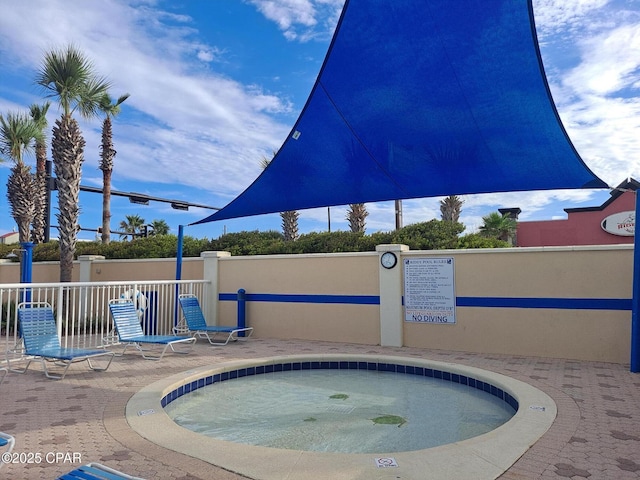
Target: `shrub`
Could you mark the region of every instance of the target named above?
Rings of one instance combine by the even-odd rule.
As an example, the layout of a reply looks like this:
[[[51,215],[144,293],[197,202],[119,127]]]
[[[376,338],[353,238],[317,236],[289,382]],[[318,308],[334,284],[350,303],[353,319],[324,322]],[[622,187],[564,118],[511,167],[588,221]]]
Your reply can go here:
[[[340,231],[328,232],[312,232],[302,235],[295,241],[286,242],[279,231],[245,231],[223,235],[216,239],[201,239],[185,236],[183,240],[183,257],[197,257],[204,251],[229,251],[233,256],[248,255],[289,254],[375,251],[376,246],[381,244],[398,243],[406,244],[413,250],[453,249],[458,248],[498,248],[509,247],[507,243],[496,239],[483,237],[478,234],[469,234],[459,238],[465,227],[459,223],[435,220],[409,225],[399,230],[391,232],[376,232],[368,235],[361,232]],[[106,245],[99,242],[78,242],[75,255],[101,255],[108,259],[163,258],[174,258],[177,253],[177,235],[158,235],[145,238],[137,238],[132,241],[113,241]],[[57,240],[36,245],[34,249],[34,261],[59,261],[59,246]],[[0,245],[0,254],[5,256],[17,245],[9,246]]]

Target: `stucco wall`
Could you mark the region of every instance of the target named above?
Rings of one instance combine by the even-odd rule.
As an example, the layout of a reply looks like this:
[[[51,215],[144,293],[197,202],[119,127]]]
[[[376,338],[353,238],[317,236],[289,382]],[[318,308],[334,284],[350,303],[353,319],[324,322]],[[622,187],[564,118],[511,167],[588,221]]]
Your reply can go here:
[[[456,297],[470,297],[480,303],[491,303],[490,298],[507,299],[517,302],[522,297],[521,307],[512,308],[472,307],[457,307],[457,324],[447,325],[404,323],[404,345],[411,346],[470,351],[607,361],[625,363],[629,361],[630,349],[630,324],[631,314],[629,310],[573,309],[570,302],[585,299],[630,299],[632,282],[632,248],[626,246],[608,247],[544,248],[446,252],[455,258]],[[543,308],[549,299],[567,300],[561,308]],[[407,255],[425,255],[411,252]]]
[[[241,288],[251,295],[262,294],[263,301],[247,301],[247,318],[256,336],[342,341],[367,344],[379,344],[380,335],[379,306],[354,303],[330,303],[335,302],[358,302],[353,296],[378,296],[378,272],[377,253],[371,253],[257,256],[247,257],[229,257],[220,259],[220,293],[234,294]],[[224,301],[219,303],[219,316],[221,324],[233,324],[237,316],[237,307],[234,301]],[[344,299],[335,296],[352,296]]]
[[[175,280],[176,272],[176,261],[174,257],[164,259],[112,260],[91,259],[90,278],[84,278],[83,281],[92,281],[96,282],[126,280]],[[33,283],[59,283],[60,274],[58,262],[35,262],[32,266]],[[197,257],[183,258],[182,267],[182,278],[186,280],[202,279],[203,273],[203,263],[201,258]],[[0,265],[0,283],[20,283],[20,264],[16,262],[2,261]],[[80,281],[81,261],[74,261],[72,281],[76,282]]]
[[[176,278],[176,258],[168,258],[166,259],[111,260],[98,260],[92,262],[91,277],[89,281],[146,280],[172,280]],[[183,258],[182,267],[181,278],[187,280],[202,279],[203,273],[203,263],[201,258],[191,258]],[[74,265],[74,272],[80,269]]]
[[[400,328],[403,346],[505,354],[516,354],[627,363],[630,355],[630,309],[633,247],[620,245],[595,247],[563,247],[407,252],[400,253],[401,258],[440,256],[454,257],[455,266],[455,296],[480,304],[507,301],[517,305],[509,307],[479,306],[456,306],[457,324],[447,325],[404,322],[402,306],[389,318],[381,318],[380,305],[336,304],[325,303],[322,294],[379,295],[379,254],[353,254],[253,257],[228,257],[220,260],[220,292],[230,297],[241,287],[250,295],[267,296],[268,301],[247,301],[247,317],[257,336],[314,339],[371,344],[380,343],[381,328]],[[220,322],[233,325],[236,317],[236,302],[229,300],[219,302]],[[295,294],[309,294],[310,302],[296,303]],[[559,308],[546,308],[548,303],[560,300]],[[609,307],[606,300],[614,300],[614,307]]]
[[[257,337],[293,338],[367,344],[380,344],[489,353],[535,356],[628,363],[630,352],[633,245],[612,245],[605,246],[516,248],[506,249],[432,251],[395,251],[401,259],[393,270],[383,270],[378,261],[382,252],[236,257],[208,252],[201,257],[183,260],[182,278],[198,280],[210,276],[209,298],[204,299],[209,323],[233,325],[237,322],[236,292],[241,288],[247,292],[247,321]],[[403,258],[435,257],[453,257],[455,270],[456,324],[432,324],[405,322],[402,303],[403,281]],[[88,264],[90,281],[145,280],[169,280],[175,278],[176,259],[107,261],[93,259]],[[59,275],[57,265],[35,263],[33,276],[35,283],[56,282]],[[15,283],[19,277],[18,265],[1,263],[0,281]],[[75,280],[81,268],[78,264],[74,269]],[[206,267],[207,262],[215,262],[215,268]]]

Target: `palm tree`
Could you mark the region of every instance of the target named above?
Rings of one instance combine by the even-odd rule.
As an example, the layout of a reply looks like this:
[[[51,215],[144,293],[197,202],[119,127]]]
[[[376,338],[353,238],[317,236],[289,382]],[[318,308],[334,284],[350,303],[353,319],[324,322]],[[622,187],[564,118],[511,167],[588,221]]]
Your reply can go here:
[[[465,202],[456,195],[451,195],[440,201],[441,220],[448,221],[456,223],[459,221],[462,205]]]
[[[121,221],[119,227],[121,232],[126,232],[120,234],[120,239],[125,238],[129,235],[131,235],[132,241],[135,237],[135,236],[140,234],[145,223],[144,219],[138,215],[127,215],[125,220]]]
[[[288,242],[297,240],[299,237],[298,223],[299,217],[299,213],[295,210],[291,210],[289,211],[285,211],[280,213],[282,224],[281,223],[282,228],[284,241]]]
[[[299,213],[295,209],[290,211],[285,211],[280,213],[282,224],[283,237],[285,241],[296,241],[299,237],[298,223]],[[264,157],[261,159],[261,165],[263,169],[267,168],[271,161]],[[274,150],[272,159],[278,153]]]
[[[364,203],[358,203],[356,204],[350,204],[348,209],[346,218],[349,222],[351,232],[358,233],[364,233],[365,229],[365,219],[369,214],[367,211]]]
[[[47,127],[47,122],[46,115],[50,106],[50,102],[46,102],[42,105],[33,104],[30,108],[31,117],[41,133],[41,138],[37,139],[35,145],[36,167],[33,196],[34,204],[34,216],[32,224],[31,240],[35,243],[42,243],[45,239],[45,227],[48,221],[45,217],[47,210],[47,197],[48,191],[46,167],[47,157],[45,135],[45,131]]]
[[[498,212],[493,212],[486,216],[482,217],[484,224],[479,227],[480,233],[483,237],[496,238],[505,241],[510,241],[517,229],[517,221],[510,217],[508,213],[503,215]]]
[[[55,50],[46,53],[35,80],[50,96],[58,99],[62,112],[61,117],[55,122],[52,139],[52,154],[55,174],[57,180],[59,212],[56,216],[58,221],[60,252],[60,282],[67,282],[72,280],[73,261],[76,249],[79,211],[79,191],[84,153],[85,142],[77,122],[72,116],[77,110],[86,119],[97,115],[102,97],[106,94],[110,86],[109,82],[96,75],[93,64],[78,50],[73,46],[69,46],[65,49]]]
[[[153,220],[151,223],[152,231],[152,235],[156,236],[157,235],[168,235],[170,230],[169,226],[165,220]]]
[[[0,114],[0,150],[2,154],[9,157],[14,163],[7,181],[7,195],[11,210],[11,214],[18,226],[19,238],[20,243],[29,241],[29,231],[34,215],[34,201],[33,197],[34,181],[30,166],[24,165],[23,158],[24,154],[34,149],[35,141],[41,139],[42,135],[41,131],[29,115],[10,112],[4,117]]]
[[[102,131],[101,158],[99,167],[103,173],[103,198],[102,221],[102,243],[107,245],[110,241],[110,226],[111,212],[110,208],[111,192],[111,180],[114,161],[116,151],[113,147],[112,120],[120,111],[120,105],[131,95],[127,94],[123,95],[114,103],[109,95],[105,93],[100,102],[100,109],[105,115]]]

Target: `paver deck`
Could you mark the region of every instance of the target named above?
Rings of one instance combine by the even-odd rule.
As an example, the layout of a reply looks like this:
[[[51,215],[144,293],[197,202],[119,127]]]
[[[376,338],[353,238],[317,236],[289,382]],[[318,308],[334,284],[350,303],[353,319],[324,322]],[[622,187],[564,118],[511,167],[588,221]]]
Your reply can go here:
[[[640,374],[631,374],[627,365],[502,355],[484,355],[459,352],[335,343],[253,338],[219,348],[200,341],[189,355],[168,355],[161,362],[145,361],[135,352],[115,359],[107,372],[92,372],[81,364],[71,366],[65,380],[50,381],[34,366],[24,375],[9,373],[0,388],[0,430],[16,436],[16,463],[2,466],[0,478],[48,480],[72,469],[80,463],[98,462],[133,475],[150,479],[215,480],[231,480],[245,477],[153,444],[129,428],[124,413],[126,402],[141,388],[165,377],[200,366],[235,360],[294,354],[384,354],[428,359],[463,364],[496,372],[527,382],[549,394],[557,404],[558,414],[554,424],[539,441],[499,478],[505,480],[587,478],[594,480],[640,479]],[[447,479],[436,472],[427,472],[425,478]]]

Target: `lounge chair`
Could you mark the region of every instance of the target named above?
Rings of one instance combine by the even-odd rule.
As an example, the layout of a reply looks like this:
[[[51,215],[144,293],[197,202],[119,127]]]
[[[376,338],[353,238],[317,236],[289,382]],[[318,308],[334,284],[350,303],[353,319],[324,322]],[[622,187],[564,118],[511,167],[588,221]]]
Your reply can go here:
[[[57,480],[118,480],[122,479],[129,480],[143,480],[143,479],[126,474],[98,463],[89,463],[89,464],[81,466],[57,478]]]
[[[4,380],[4,379],[6,376],[8,371],[7,368],[3,367],[1,367],[0,370],[0,383],[1,385]]]
[[[123,351],[118,355],[123,355],[129,345],[134,345],[141,353],[143,358],[151,360],[161,360],[169,347],[175,353],[188,353],[188,351],[181,351],[174,349],[175,345],[182,344],[188,344],[191,348],[196,339],[191,337],[159,335],[145,335],[141,327],[139,318],[134,305],[132,301],[120,299],[114,299],[109,302],[109,308],[118,336],[119,342],[125,344]],[[164,344],[164,348],[159,355],[153,354],[145,354],[145,347],[154,345],[160,346]]]
[[[3,461],[4,455],[12,451],[15,444],[15,440],[14,437],[6,433],[0,432],[0,448],[4,451],[1,459],[0,457],[0,469],[6,462]]]
[[[184,320],[185,320],[188,331],[194,337],[207,338],[210,344],[215,345],[225,345],[231,341],[238,341],[239,334],[246,335],[242,338],[249,338],[253,332],[253,327],[243,327],[211,326],[207,324],[197,297],[192,294],[183,294],[179,296],[179,302]],[[223,340],[214,341],[216,335],[222,336]]]
[[[18,313],[19,327],[24,347],[22,355],[27,357],[27,363],[23,370],[10,369],[18,373],[25,373],[32,361],[40,361],[47,379],[63,379],[70,365],[77,362],[86,361],[91,369],[97,371],[106,371],[110,365],[115,353],[102,349],[88,349],[69,347],[62,347],[58,336],[52,306],[45,302],[33,302],[18,304]],[[109,357],[106,366],[98,367],[93,365],[92,358],[103,357]],[[61,375],[50,372],[46,365],[51,362],[63,367]],[[11,362],[7,356],[7,363]]]

